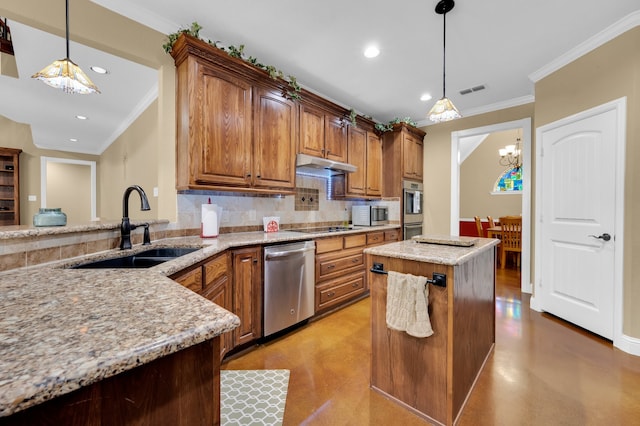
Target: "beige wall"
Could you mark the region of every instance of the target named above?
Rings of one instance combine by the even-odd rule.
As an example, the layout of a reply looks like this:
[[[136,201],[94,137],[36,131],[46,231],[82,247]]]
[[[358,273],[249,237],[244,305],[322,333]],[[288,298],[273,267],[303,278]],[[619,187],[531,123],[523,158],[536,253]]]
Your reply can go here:
[[[437,204],[432,202],[425,203],[425,233],[448,234],[450,230],[451,180],[451,132],[475,128],[533,117],[534,104],[532,103],[524,105],[493,112],[464,118],[445,123],[429,126],[423,128],[427,133],[424,140],[424,184],[426,200],[438,200]]]
[[[66,215],[68,224],[86,223],[92,219],[91,214],[91,168],[86,165],[49,162],[46,167],[47,182],[46,185],[46,192],[47,208],[61,208]],[[73,186],[69,186],[69,182],[74,182]]]
[[[30,126],[10,120],[0,115],[0,147],[19,148],[23,150],[20,156],[20,223],[28,225],[33,223],[33,215],[37,213],[41,205],[41,156],[72,159],[74,160],[97,161],[97,156],[39,149],[33,143]],[[36,201],[27,201],[30,194],[36,196]]]
[[[625,172],[624,293],[624,305],[623,332],[628,336],[640,337],[640,312],[637,308],[640,304],[640,262],[636,261],[635,251],[640,249],[640,227],[634,226],[640,212],[640,169],[637,165],[640,159],[640,27],[636,27],[540,81],[536,85],[536,101],[535,108],[536,126],[540,126],[622,97],[627,96],[627,135]]]
[[[34,147],[28,126],[19,125],[4,119],[0,120],[0,141],[4,142],[4,135],[7,130],[19,134],[21,138],[7,138],[11,141],[0,145],[21,148],[26,152],[21,156],[21,180],[26,187],[21,184],[21,222],[31,224],[31,218],[39,206],[39,202],[26,203],[27,194],[40,194],[39,158],[41,155],[98,161],[98,190],[97,215],[105,219],[121,218],[122,212],[122,194],[127,185],[138,183],[147,191],[152,205],[152,211],[143,213],[136,209],[129,209],[133,218],[159,218],[176,220],[175,161],[175,69],[172,58],[162,50],[166,36],[101,7],[88,0],[73,0],[70,5],[71,12],[70,39],[158,70],[159,86],[157,101],[100,157],[63,153],[63,155],[45,152]],[[0,16],[64,37],[65,25],[63,4],[30,0],[4,0],[0,6]],[[159,187],[159,197],[152,201],[153,187]],[[103,157],[106,169],[102,170]]]
[[[520,215],[522,211],[522,196],[518,193],[505,193],[498,195],[492,194],[493,187],[497,180],[508,168],[499,163],[498,149],[510,144],[514,144],[519,134],[517,130],[510,130],[492,133],[464,160],[460,167],[460,218],[471,218],[478,216],[484,219],[489,215],[496,219],[501,216],[514,215]]]

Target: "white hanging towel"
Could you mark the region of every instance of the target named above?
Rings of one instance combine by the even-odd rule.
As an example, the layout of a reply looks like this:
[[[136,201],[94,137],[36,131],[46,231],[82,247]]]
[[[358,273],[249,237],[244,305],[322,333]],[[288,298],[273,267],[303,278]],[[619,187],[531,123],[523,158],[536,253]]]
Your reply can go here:
[[[427,278],[425,277],[389,271],[387,281],[386,323],[388,328],[400,331],[404,331],[408,334],[415,337],[428,337],[434,334],[430,321],[428,313],[428,291]]]

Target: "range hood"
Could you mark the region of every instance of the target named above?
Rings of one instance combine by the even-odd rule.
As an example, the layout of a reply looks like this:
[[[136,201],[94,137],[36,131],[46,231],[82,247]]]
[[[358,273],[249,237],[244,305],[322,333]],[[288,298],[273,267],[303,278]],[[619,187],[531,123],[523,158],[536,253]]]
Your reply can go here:
[[[328,177],[357,171],[357,167],[351,164],[334,161],[323,158],[311,156],[306,154],[297,154],[296,165],[296,173],[324,177]]]

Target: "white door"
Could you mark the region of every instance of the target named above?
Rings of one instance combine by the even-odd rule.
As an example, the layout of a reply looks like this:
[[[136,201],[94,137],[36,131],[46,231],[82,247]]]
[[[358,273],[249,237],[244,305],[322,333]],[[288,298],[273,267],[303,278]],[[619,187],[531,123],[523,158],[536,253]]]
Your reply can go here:
[[[536,170],[541,174],[541,262],[539,288],[540,308],[606,338],[614,340],[614,305],[616,189],[616,150],[619,136],[617,112],[614,108],[573,121],[540,132],[542,147],[541,167]]]

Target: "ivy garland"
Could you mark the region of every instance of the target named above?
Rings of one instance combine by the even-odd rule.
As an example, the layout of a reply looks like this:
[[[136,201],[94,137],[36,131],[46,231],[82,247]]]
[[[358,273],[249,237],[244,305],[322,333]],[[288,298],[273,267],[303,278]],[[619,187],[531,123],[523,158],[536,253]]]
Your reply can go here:
[[[167,35],[167,40],[162,47],[166,53],[171,53],[174,44],[181,34],[186,34],[205,41],[210,45],[214,47],[227,52],[231,56],[246,61],[254,66],[267,72],[270,78],[275,80],[280,79],[284,80],[288,83],[290,90],[286,90],[286,96],[293,100],[301,100],[301,87],[293,75],[285,76],[282,71],[271,65],[267,65],[260,63],[254,56],[244,57],[244,45],[235,46],[231,45],[226,48],[218,46],[219,41],[204,40],[200,38],[199,32],[202,28],[195,20],[189,28],[181,28],[176,32]],[[376,123],[375,127],[378,131],[383,132],[392,131],[393,125],[402,122],[417,127],[417,123],[409,117],[401,118],[396,117],[387,124]],[[354,109],[350,109],[348,118],[353,126],[357,128],[357,123],[356,119],[357,115]]]
[[[410,125],[414,127],[417,127],[417,123],[414,121],[409,117],[405,117],[401,119],[397,117],[385,124],[377,123],[376,122],[375,127],[376,129],[381,132],[385,132],[392,131],[393,129],[393,125],[399,123],[405,123]]]
[[[226,48],[218,46],[219,41],[203,40],[199,34],[202,28],[198,23],[194,21],[189,28],[181,28],[176,32],[167,35],[167,40],[162,47],[166,53],[171,53],[174,44],[181,34],[186,34],[205,41],[210,45],[226,52],[233,57],[243,60],[248,63],[267,72],[270,78],[276,80],[280,78],[284,80],[288,83],[290,89],[286,91],[286,96],[292,100],[298,100],[302,99],[300,94],[302,90],[295,77],[291,75],[285,76],[283,72],[275,67],[270,65],[265,65],[259,62],[256,57],[250,56],[247,58],[244,57],[244,45],[235,46],[231,45]]]

